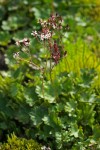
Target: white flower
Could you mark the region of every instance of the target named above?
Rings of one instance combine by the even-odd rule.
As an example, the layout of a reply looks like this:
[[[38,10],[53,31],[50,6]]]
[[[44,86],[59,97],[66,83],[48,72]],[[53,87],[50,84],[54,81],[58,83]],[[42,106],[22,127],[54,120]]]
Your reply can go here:
[[[43,41],[45,38],[45,36],[42,32],[40,35],[40,39]]]
[[[29,46],[30,44],[30,40],[27,38],[22,39],[24,40],[19,41],[19,42],[24,44],[24,46]]]
[[[55,24],[53,22],[52,25],[53,29],[56,29],[57,28]]]
[[[18,41],[16,41],[16,45],[19,46],[20,46],[20,42]]]
[[[18,46],[22,45],[27,46],[29,46],[30,42],[31,41],[27,38],[24,38],[24,39],[17,41],[16,42],[17,47]]]
[[[19,58],[19,52],[17,52],[13,54],[13,58],[17,58],[15,59]]]
[[[38,34],[36,30],[34,31],[32,31],[31,35],[35,36],[35,38]]]

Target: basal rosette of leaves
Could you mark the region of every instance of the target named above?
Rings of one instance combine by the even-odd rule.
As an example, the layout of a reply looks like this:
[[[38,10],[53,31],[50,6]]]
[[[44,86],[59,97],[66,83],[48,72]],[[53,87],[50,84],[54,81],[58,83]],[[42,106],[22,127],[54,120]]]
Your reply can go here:
[[[19,74],[20,78],[16,79],[16,76],[14,76],[16,80],[7,78],[5,80],[1,78],[0,91],[1,102],[0,105],[0,114],[2,122],[0,123],[1,135],[2,137],[2,131],[11,132],[16,131],[14,132],[18,134],[22,134],[27,137],[35,139],[46,144],[43,144],[49,146],[53,149],[73,149],[71,150],[80,149],[94,149],[99,150],[100,146],[100,125],[99,127],[100,113],[99,109],[100,103],[100,95],[96,93],[92,85],[97,75],[94,69],[82,69],[80,72],[80,77],[76,74],[72,72],[68,73],[66,71],[58,74],[55,79],[51,81],[49,80],[44,80],[43,87],[41,82],[40,77],[36,75],[37,82],[34,82],[35,76],[32,80],[32,76],[30,73],[28,76],[31,80],[28,82],[24,81],[23,84],[19,84],[23,81],[22,77],[25,76],[25,70],[22,70],[21,74]],[[10,83],[10,88],[8,87]]]
[[[40,135],[39,136],[40,138],[48,141],[48,139],[53,142],[57,144],[55,149],[88,149],[95,148],[99,149],[99,145],[98,141],[100,140],[99,132],[98,130],[98,134],[96,137],[98,137],[95,142],[95,132],[94,131],[96,126],[99,130],[99,123],[100,122],[96,123],[96,105],[99,105],[100,100],[95,94],[91,88],[91,84],[93,83],[93,80],[96,75],[93,69],[87,70],[89,69],[83,69],[81,73],[81,78],[77,78],[75,74],[71,73],[67,74],[66,72],[59,75],[52,84],[52,86],[50,82],[44,83],[44,96],[42,93],[42,89],[38,86],[37,85],[36,92],[38,93],[39,97],[43,99],[44,101],[41,105],[41,106],[36,107],[33,111],[31,115],[31,118],[33,122],[33,125],[37,125],[40,131]],[[99,109],[98,112],[99,114]]]

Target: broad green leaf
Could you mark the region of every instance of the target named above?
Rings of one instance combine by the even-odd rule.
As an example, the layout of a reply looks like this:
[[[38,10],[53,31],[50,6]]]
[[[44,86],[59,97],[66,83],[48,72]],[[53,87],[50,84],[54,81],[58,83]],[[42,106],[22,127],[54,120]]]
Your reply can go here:
[[[50,120],[49,116],[45,115],[42,120],[43,120],[46,125],[50,125]]]
[[[17,108],[17,112],[15,112],[15,118],[20,122],[24,124],[30,123],[29,122],[30,117],[29,119],[30,108],[26,105],[27,106],[23,105],[20,105],[18,109]]]
[[[24,95],[27,105],[28,103],[30,107],[31,105],[31,107],[35,105],[36,102],[38,102],[38,98],[35,92],[35,88],[33,87],[27,87],[29,88],[24,88]]]
[[[93,132],[95,142],[96,141],[100,140],[100,128],[99,124],[97,124],[93,127]]]
[[[50,81],[46,83],[46,82],[43,81],[43,86],[41,87],[37,86],[36,89],[37,94],[42,98],[43,98],[49,102],[47,103],[55,103],[56,101],[56,97],[60,94],[61,90],[61,86],[59,85],[59,81],[55,80],[57,81],[54,81],[52,84]]]
[[[1,124],[0,122],[0,129],[5,130],[7,130],[8,126],[7,126],[6,122],[2,122]]]
[[[2,20],[4,16],[6,11],[4,7],[2,6],[0,6],[0,22]]]
[[[66,104],[64,108],[65,110],[65,112],[69,112],[71,116],[72,115],[73,117],[73,111],[74,113],[77,105],[77,102],[75,100],[71,99],[70,100],[69,102],[66,102]],[[72,114],[71,115],[71,113],[72,113]]]
[[[47,112],[47,109],[45,107],[41,106],[38,107],[36,107],[30,112],[29,116],[30,115],[31,120],[34,125],[38,126],[44,122],[42,120]]]
[[[1,31],[0,34],[0,45],[3,46],[7,46],[10,41],[11,36],[10,35],[8,32],[5,32]]]
[[[2,24],[2,29],[5,30],[9,30],[7,31],[11,30],[15,30],[19,28],[20,27],[22,27],[26,25],[28,21],[28,19],[24,14],[23,17],[20,13],[20,15],[16,14],[13,14],[9,16],[7,21],[3,21]]]
[[[70,130],[71,134],[69,135],[76,137],[77,139],[79,131],[78,128],[77,124],[73,124],[75,123],[71,124],[71,126]]]

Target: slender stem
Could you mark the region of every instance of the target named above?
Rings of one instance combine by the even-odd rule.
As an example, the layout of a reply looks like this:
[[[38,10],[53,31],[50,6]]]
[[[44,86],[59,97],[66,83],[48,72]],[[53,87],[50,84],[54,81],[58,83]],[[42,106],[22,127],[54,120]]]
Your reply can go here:
[[[42,85],[42,89],[43,99],[44,97],[44,72],[42,72],[42,78],[41,76]]]
[[[30,57],[32,63],[33,63],[32,59],[32,55],[29,47],[28,50]]]
[[[52,84],[52,69],[51,62],[51,58],[50,61],[50,78]]]
[[[43,70],[43,68],[41,68],[37,65],[32,62],[31,62],[20,57],[19,56],[19,60],[26,62],[34,66],[39,70]]]
[[[54,0],[52,0],[51,5],[52,13],[54,13]]]

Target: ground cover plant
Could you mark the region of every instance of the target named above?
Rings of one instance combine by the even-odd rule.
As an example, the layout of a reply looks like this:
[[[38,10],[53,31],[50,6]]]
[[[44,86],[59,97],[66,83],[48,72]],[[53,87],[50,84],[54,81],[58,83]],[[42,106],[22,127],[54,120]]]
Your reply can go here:
[[[71,2],[67,2],[64,0],[60,2],[56,1],[35,1],[33,2],[28,0],[24,1],[9,1],[1,1],[0,12],[1,10],[0,21],[1,25],[0,32],[0,58],[2,63],[0,67],[2,71],[0,73],[0,140],[2,143],[6,141],[7,136],[14,132],[19,138],[33,139],[44,145],[44,149],[61,150],[69,149],[76,150],[100,150],[100,74],[100,58],[99,54],[100,50],[100,43],[99,14],[97,13],[99,8],[96,1],[91,4],[89,0],[81,0],[83,6],[79,1],[75,0]],[[95,10],[95,13],[90,10]],[[43,7],[41,9],[41,3]],[[6,65],[4,63],[4,57],[5,61]],[[20,16],[17,14],[20,13]]]
[[[42,148],[42,146],[38,144],[38,143],[31,139],[32,140],[27,140],[24,138],[18,138],[14,133],[10,135],[12,136],[10,137],[8,136],[7,142],[1,145],[0,144],[0,149],[3,150],[15,150],[13,149],[19,150],[19,149],[23,150],[27,149],[25,150],[41,150]]]

